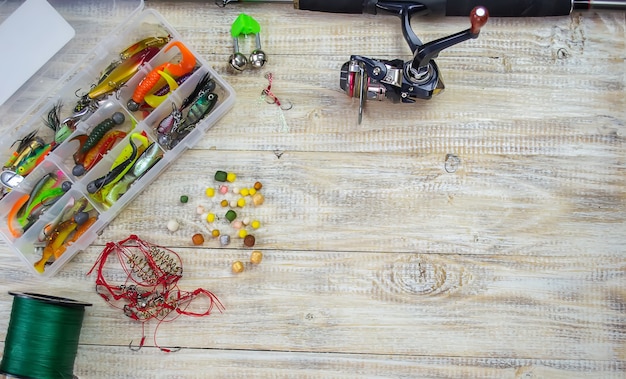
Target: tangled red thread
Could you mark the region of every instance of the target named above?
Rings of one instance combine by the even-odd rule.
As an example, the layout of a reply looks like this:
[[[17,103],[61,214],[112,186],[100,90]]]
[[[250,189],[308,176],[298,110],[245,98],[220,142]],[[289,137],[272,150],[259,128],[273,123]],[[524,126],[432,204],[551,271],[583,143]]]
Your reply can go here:
[[[263,95],[267,96],[270,100],[269,103],[271,104],[273,103],[280,107],[281,103],[277,97],[275,96],[271,90],[272,85],[273,77],[272,73],[268,73],[264,76],[268,79],[268,85],[263,91]]]
[[[155,318],[159,323],[172,321],[182,315],[201,317],[210,315],[215,306],[221,313],[225,309],[218,298],[208,290],[201,288],[191,291],[181,291],[178,287],[178,282],[182,277],[183,269],[181,257],[172,250],[143,241],[134,234],[121,241],[108,243],[87,275],[96,270],[97,274],[96,283],[96,291],[106,302],[123,311],[126,316],[144,323]],[[208,300],[208,307],[201,311],[192,311],[188,309],[192,301],[203,297]],[[106,266],[108,260],[113,254],[116,258],[124,274],[120,276],[119,271]],[[104,276],[119,277],[121,283],[113,284]],[[159,346],[156,342],[156,329],[155,332],[155,345],[165,352],[177,351],[179,348],[170,349]],[[145,339],[145,332],[139,346],[136,351],[143,346]]]

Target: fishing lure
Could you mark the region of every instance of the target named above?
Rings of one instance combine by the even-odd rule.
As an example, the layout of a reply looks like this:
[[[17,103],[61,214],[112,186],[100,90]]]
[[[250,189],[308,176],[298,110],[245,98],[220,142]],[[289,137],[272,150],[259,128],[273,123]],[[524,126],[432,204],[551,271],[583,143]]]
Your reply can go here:
[[[48,113],[46,119],[44,119],[44,124],[54,132],[54,147],[60,144],[68,138],[75,129],[75,123],[61,123],[60,117],[60,113],[62,108],[62,104],[60,101],[54,104]]]
[[[54,219],[49,222],[43,227],[38,236],[38,242],[44,242],[49,237],[56,227],[66,216],[69,211],[75,208],[76,205],[79,204],[74,198],[75,197],[70,197],[65,205],[61,211],[56,215]]]
[[[93,130],[89,135],[85,142],[81,147],[80,150],[83,154],[88,152],[92,148],[102,139],[104,135],[114,127],[121,124],[125,121],[125,117],[123,113],[119,112],[115,112],[112,116],[106,119],[96,126]]]
[[[20,164],[38,148],[45,145],[45,143],[40,137],[36,136],[37,131],[33,131],[21,140],[17,148],[14,153],[5,164],[3,168],[13,171],[15,171]]]
[[[194,129],[196,124],[212,110],[216,104],[218,99],[218,95],[214,93],[203,93],[190,107],[182,124],[176,125],[173,128],[167,139],[167,148],[172,149]]]
[[[103,176],[92,181],[87,186],[87,191],[92,194],[100,193],[101,200],[105,199],[109,189],[128,172],[139,155],[149,144],[146,136],[140,133],[133,133],[129,139],[129,143],[122,151],[113,163],[109,172]],[[139,148],[134,142],[134,138],[140,141]]]
[[[152,143],[137,159],[130,170],[114,185],[108,193],[105,199],[107,204],[112,205],[125,193],[126,193],[130,185],[140,178],[154,166],[163,156],[163,152],[156,143]]]
[[[159,49],[167,43],[170,39],[170,37],[149,37],[131,45],[122,51],[119,55],[119,60],[115,60],[110,63],[101,74],[99,79],[95,85],[99,85],[103,83],[108,79],[118,66],[128,59],[142,52],[149,47],[155,47]]]
[[[183,118],[183,115],[180,109],[172,102],[172,112],[167,116],[158,124],[157,129],[157,133],[160,135],[165,135],[169,134],[174,126],[180,124]]]
[[[122,51],[119,55],[120,59],[123,61],[144,50],[149,47],[156,47],[161,48],[171,40],[170,36],[165,37],[148,37],[131,45]]]
[[[36,166],[44,160],[46,156],[53,148],[52,144],[46,144],[36,149],[26,158],[17,166],[16,173],[22,176],[25,176],[32,172]]]
[[[196,100],[198,99],[201,94],[209,92],[214,92],[216,85],[215,81],[212,78],[210,73],[206,73],[200,80],[196,85],[194,89],[183,101],[181,105],[181,109],[187,108],[190,105]]]
[[[168,97],[170,93],[174,91],[178,88],[178,84],[175,79],[163,71],[158,71],[159,75],[167,82],[167,86],[170,91],[165,94],[161,95],[151,94],[146,95],[144,98],[145,103],[154,108],[158,107]]]
[[[89,91],[85,98],[82,98],[83,104],[88,104],[91,100],[99,98],[118,89],[130,79],[139,69],[143,64],[153,58],[160,50],[160,48],[156,46],[149,46],[129,58],[118,65],[97,85]]]
[[[158,83],[161,77],[158,71],[164,71],[173,76],[178,77],[183,75],[192,71],[196,65],[196,57],[188,50],[186,46],[179,41],[175,41],[163,50],[168,51],[174,46],[178,47],[182,56],[180,62],[176,64],[169,62],[163,63],[152,70],[139,84],[136,88],[130,100],[128,100],[127,105],[128,109],[132,111],[137,111],[143,102],[145,97]]]
[[[67,247],[77,240],[85,231],[89,229],[98,218],[94,216],[90,216],[88,212],[93,208],[85,197],[76,202],[71,197],[62,212],[52,221],[45,226],[40,233],[39,238],[39,242],[45,242],[45,246],[42,251],[42,258],[33,265],[38,272],[42,273],[46,264],[53,256],[56,260],[66,251]]]
[[[206,92],[201,94],[197,100],[193,103],[189,109],[184,121],[181,127],[182,130],[189,130],[194,126],[212,110],[216,104],[218,100],[218,94],[211,92]]]
[[[3,170],[0,174],[0,182],[2,185],[2,189],[6,195],[10,190],[15,188],[22,182],[24,178],[13,171],[7,170]]]
[[[59,177],[51,172],[39,179],[29,194],[24,195],[17,199],[8,214],[8,227],[11,234],[17,238],[33,224],[46,209],[57,201],[70,187],[66,185],[59,186]],[[21,229],[15,227],[15,221]]]
[[[61,246],[69,236],[79,225],[72,219],[60,223],[51,235],[46,246],[44,248],[42,252],[42,258],[35,263],[34,267],[39,273],[43,273],[45,269],[45,265],[49,260]]]
[[[100,161],[108,151],[112,149],[115,143],[119,140],[124,138],[127,134],[126,132],[119,130],[112,130],[107,132],[101,140],[82,157],[82,161],[76,164],[72,171],[73,175],[77,176],[81,176],[88,171]],[[76,153],[74,157],[75,163],[77,160]]]
[[[196,85],[194,89],[189,96],[184,99],[180,108],[178,108],[172,103],[172,112],[161,121],[157,127],[158,139],[159,143],[165,148],[170,149],[180,142],[193,128],[197,123],[210,112],[217,103],[218,95],[213,92],[217,86],[209,73],[206,73]],[[188,107],[187,116],[183,118],[182,110]]]
[[[17,222],[26,230],[30,224],[34,222],[44,210],[55,203],[68,189],[65,185],[61,186],[59,184],[58,176],[51,173],[48,173],[41,178],[36,184],[30,193],[29,198],[25,205],[19,211],[17,215]]]
[[[154,92],[154,95],[161,96],[174,91],[170,88],[169,84],[165,85]],[[182,84],[193,75],[194,71],[192,69],[192,71],[188,73],[176,78],[175,81],[177,86],[179,86]]]

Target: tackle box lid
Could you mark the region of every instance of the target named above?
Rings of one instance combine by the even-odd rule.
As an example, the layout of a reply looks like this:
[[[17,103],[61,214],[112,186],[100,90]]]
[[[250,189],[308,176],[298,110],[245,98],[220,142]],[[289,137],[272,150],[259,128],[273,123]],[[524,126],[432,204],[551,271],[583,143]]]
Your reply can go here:
[[[47,2],[53,9],[47,14],[43,12],[43,17],[50,15],[54,16],[55,10],[74,31],[73,36],[47,61],[28,78],[17,90],[0,105],[0,119],[4,125],[13,125],[10,131],[12,133],[36,111],[37,104],[41,104],[43,98],[52,97],[55,91],[74,74],[84,68],[80,66],[87,54],[98,48],[101,42],[118,27],[131,21],[133,17],[144,8],[144,0],[82,0],[78,2],[71,0],[36,0],[40,2]],[[18,51],[19,56],[4,56],[3,60],[23,60],[29,49],[37,50],[49,43],[50,32],[46,33],[49,25],[43,25],[39,22],[27,21],[27,25],[23,26],[41,38],[34,46],[26,44],[19,35],[0,34],[0,40],[4,38],[10,45],[10,51]],[[42,4],[27,4],[34,0],[5,0],[0,6],[0,32],[2,25],[24,5],[23,9],[29,5],[40,10]],[[9,72],[1,72],[4,77],[13,75]],[[85,9],[89,10],[87,15]]]

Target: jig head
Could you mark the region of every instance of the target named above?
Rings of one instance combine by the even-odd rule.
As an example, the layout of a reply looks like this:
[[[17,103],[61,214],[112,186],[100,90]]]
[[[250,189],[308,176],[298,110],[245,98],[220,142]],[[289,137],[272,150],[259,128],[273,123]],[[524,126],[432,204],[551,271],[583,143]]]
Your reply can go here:
[[[471,39],[477,38],[481,29],[486,23],[489,17],[487,9],[481,6],[475,7],[470,14],[471,27],[464,31],[423,44],[411,28],[410,20],[413,15],[428,11],[427,7],[421,4],[390,1],[379,1],[376,6],[379,10],[397,15],[401,18],[403,35],[413,54],[413,59],[406,62],[400,59],[390,60],[380,60],[352,54],[349,61],[342,66],[340,78],[340,86],[348,95],[359,99],[359,111],[358,122],[361,123],[365,100],[380,100],[388,99],[394,102],[413,103],[418,99],[429,99],[443,91],[445,87],[437,65],[434,60],[442,50]]]

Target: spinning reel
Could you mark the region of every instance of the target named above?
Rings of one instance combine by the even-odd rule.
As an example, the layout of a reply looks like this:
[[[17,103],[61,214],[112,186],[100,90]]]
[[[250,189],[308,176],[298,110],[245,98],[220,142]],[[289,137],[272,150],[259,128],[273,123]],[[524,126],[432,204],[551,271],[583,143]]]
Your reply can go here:
[[[366,100],[380,100],[389,99],[396,103],[415,103],[416,99],[429,99],[443,91],[445,87],[437,66],[434,60],[442,50],[468,40],[477,38],[481,29],[487,22],[489,15],[486,7],[478,6],[471,11],[470,16],[471,27],[464,31],[423,44],[411,28],[410,20],[413,15],[428,12],[426,5],[417,3],[393,1],[378,1],[376,5],[378,10],[397,15],[401,18],[403,35],[413,54],[413,59],[405,62],[400,59],[390,60],[380,60],[352,54],[349,61],[342,66],[340,77],[340,86],[348,95],[359,99],[359,111],[358,122],[361,123],[364,105]]]

